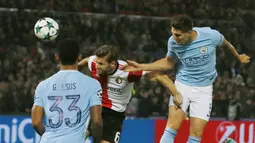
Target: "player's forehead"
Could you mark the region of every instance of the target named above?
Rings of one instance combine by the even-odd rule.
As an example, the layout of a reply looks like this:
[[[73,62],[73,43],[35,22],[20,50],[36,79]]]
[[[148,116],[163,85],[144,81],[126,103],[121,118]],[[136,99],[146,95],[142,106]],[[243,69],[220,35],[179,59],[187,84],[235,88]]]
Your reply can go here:
[[[95,61],[97,62],[104,63],[108,63],[107,57],[106,56],[102,57],[100,57],[96,56]]]
[[[185,33],[186,32],[184,32],[180,30],[178,30],[172,27],[171,29],[171,33],[174,34],[176,34],[181,35]]]

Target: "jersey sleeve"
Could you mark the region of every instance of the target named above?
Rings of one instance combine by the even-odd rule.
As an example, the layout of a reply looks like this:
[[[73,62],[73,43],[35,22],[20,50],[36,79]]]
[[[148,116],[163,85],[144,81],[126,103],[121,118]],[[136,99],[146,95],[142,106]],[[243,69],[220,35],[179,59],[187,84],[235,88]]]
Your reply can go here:
[[[97,105],[102,105],[102,100],[101,102],[102,96],[102,91],[101,86],[99,82],[95,80],[94,85],[93,83],[94,90],[92,91],[92,95],[90,97],[89,103],[89,107],[91,107]]]
[[[128,78],[128,82],[135,82],[140,80],[142,76],[143,76],[147,73],[144,71],[139,71],[135,72],[129,72],[128,75],[127,80]]]
[[[40,82],[36,88],[34,98],[34,105],[44,107],[43,99],[44,91],[43,86],[43,82]]]
[[[94,63],[95,65],[94,61],[96,57],[95,55],[91,56],[90,56],[88,60],[88,66],[90,71],[92,71],[92,68],[95,66]]]
[[[168,50],[167,55],[165,56],[170,57],[176,57],[176,55],[173,49],[173,48],[172,44],[173,40],[172,36],[171,36],[168,41],[168,46],[167,44]]]
[[[219,32],[216,30],[212,29],[211,38],[212,36],[212,44],[216,47],[217,47],[221,46],[224,40],[224,36]]]

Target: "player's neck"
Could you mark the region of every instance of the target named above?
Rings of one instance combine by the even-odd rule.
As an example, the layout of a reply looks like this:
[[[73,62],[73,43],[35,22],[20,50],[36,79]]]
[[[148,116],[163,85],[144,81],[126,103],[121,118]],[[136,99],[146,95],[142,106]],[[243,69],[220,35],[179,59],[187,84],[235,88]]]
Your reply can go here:
[[[73,65],[60,65],[60,70],[78,70],[78,68],[77,64]]]
[[[108,75],[111,75],[115,73],[118,67],[118,63],[117,63],[109,70]]]

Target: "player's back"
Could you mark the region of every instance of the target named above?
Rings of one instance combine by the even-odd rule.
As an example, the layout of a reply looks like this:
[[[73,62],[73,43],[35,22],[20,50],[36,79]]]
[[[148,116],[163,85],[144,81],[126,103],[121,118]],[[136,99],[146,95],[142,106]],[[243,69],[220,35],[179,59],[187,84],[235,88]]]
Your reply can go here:
[[[101,85],[95,80],[75,70],[62,70],[52,76],[39,84],[40,87],[40,91],[44,109],[46,121],[46,131],[43,135],[41,141],[43,143],[71,143],[69,142],[77,143],[81,143],[85,142],[85,133],[86,129],[85,124],[88,119],[90,113],[90,109],[91,105],[96,103],[100,105],[99,101],[91,101],[91,96],[95,96],[95,91],[99,89],[95,88]]]

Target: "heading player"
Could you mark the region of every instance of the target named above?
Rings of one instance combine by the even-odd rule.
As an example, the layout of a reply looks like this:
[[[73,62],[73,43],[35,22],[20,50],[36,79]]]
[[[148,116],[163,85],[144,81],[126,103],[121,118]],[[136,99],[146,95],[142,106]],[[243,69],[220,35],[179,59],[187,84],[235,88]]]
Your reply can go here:
[[[174,97],[170,97],[168,120],[165,131],[161,139],[160,143],[173,143],[178,130],[184,118],[188,105],[190,108],[190,135],[188,141],[190,143],[198,143],[201,139],[203,131],[210,117],[212,106],[212,93],[213,89],[212,84],[217,76],[215,65],[216,65],[216,47],[224,47],[230,52],[242,63],[249,63],[250,57],[244,54],[239,54],[235,49],[224,37],[224,36],[217,31],[208,27],[194,27],[191,18],[186,15],[177,15],[172,18],[171,29],[172,35],[168,41],[168,51],[166,57],[164,58],[149,64],[139,64],[133,61],[128,61],[128,65],[123,66],[123,70],[133,72],[140,70],[153,71],[162,71],[172,69],[177,60],[179,65],[177,72],[175,84],[178,90],[183,97],[183,103],[180,108],[177,109],[172,106],[173,104]],[[135,67],[133,68],[125,69],[128,67]]]
[[[94,55],[84,59],[78,65],[83,65],[88,64],[89,70],[91,71],[92,77],[96,79],[101,83],[102,89],[102,103],[103,109],[102,113],[103,123],[103,143],[118,143],[121,134],[123,121],[125,118],[125,111],[128,103],[129,103],[132,93],[133,86],[134,82],[139,81],[143,76],[152,80],[158,80],[169,89],[173,94],[173,96],[176,96],[175,100],[176,106],[179,106],[182,102],[181,96],[170,79],[165,75],[160,74],[153,72],[149,73],[145,71],[130,72],[126,72],[120,69],[126,62],[117,59],[119,55],[117,50],[113,46],[107,45],[103,45],[95,51]]]
[[[34,99],[34,104],[32,110],[32,123],[33,127],[38,134],[42,136],[40,143],[85,143],[86,122],[90,114],[92,127],[91,129],[96,143],[100,143],[102,139],[102,122],[101,113],[102,111],[100,93],[101,95],[101,86],[99,82],[93,78],[89,77],[78,71],[78,62],[81,58],[79,47],[78,43],[70,39],[65,39],[67,40],[60,41],[57,46],[58,51],[56,55],[56,59],[60,64],[60,71],[43,81],[39,83],[36,89]],[[46,125],[43,124],[43,118],[44,114],[46,118]]]

